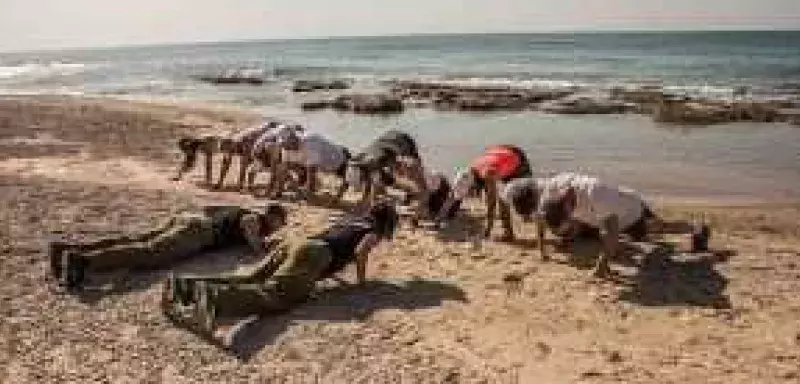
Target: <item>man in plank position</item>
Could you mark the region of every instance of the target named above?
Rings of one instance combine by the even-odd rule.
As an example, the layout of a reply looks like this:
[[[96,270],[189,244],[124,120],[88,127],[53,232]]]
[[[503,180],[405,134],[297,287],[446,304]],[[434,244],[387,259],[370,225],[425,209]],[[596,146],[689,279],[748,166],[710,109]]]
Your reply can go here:
[[[667,222],[656,216],[642,196],[632,189],[603,182],[596,177],[572,173],[561,173],[549,178],[523,178],[512,181],[504,189],[501,196],[503,227],[507,230],[503,237],[514,238],[510,211],[514,211],[527,220],[536,218],[538,243],[543,260],[549,259],[544,240],[546,227],[564,240],[582,236],[600,237],[603,245],[603,250],[593,271],[595,276],[606,276],[610,271],[609,260],[616,258],[619,250],[619,237],[624,234],[634,241],[644,241],[650,233],[692,234],[692,251],[701,252],[708,250],[710,230],[707,226],[697,227],[687,221]]]

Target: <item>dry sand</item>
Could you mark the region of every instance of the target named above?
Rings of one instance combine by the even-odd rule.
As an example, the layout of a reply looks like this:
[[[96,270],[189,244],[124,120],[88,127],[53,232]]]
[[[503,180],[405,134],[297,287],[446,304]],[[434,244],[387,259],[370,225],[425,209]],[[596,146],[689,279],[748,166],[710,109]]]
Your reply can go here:
[[[530,244],[473,243],[465,233],[476,230],[467,218],[442,234],[402,229],[394,243],[381,246],[372,259],[368,274],[374,280],[366,290],[327,281],[311,303],[265,321],[248,342],[244,359],[237,359],[169,324],[156,308],[164,272],[128,275],[114,293],[79,296],[55,294],[45,280],[46,262],[41,240],[49,231],[79,231],[92,238],[142,228],[169,214],[207,202],[258,203],[251,197],[229,192],[210,193],[195,185],[200,175],[184,183],[169,183],[177,158],[173,143],[178,133],[193,129],[242,127],[256,118],[243,112],[112,101],[41,98],[0,100],[0,197],[2,202],[0,240],[0,377],[2,382],[216,382],[363,383],[400,382],[571,383],[575,382],[742,383],[800,382],[800,211],[796,206],[766,205],[719,206],[671,204],[662,208],[672,217],[687,216],[689,211],[704,211],[716,226],[715,255],[708,257],[677,255],[670,259],[638,255],[614,265],[620,276],[607,282],[588,278],[588,260],[559,253],[553,262],[543,264]],[[290,223],[301,233],[323,226],[331,209],[288,203],[295,209]],[[237,257],[215,254],[179,269],[234,267]],[[530,240],[533,231],[525,226],[521,234]],[[581,253],[589,253],[594,247],[584,246]]]

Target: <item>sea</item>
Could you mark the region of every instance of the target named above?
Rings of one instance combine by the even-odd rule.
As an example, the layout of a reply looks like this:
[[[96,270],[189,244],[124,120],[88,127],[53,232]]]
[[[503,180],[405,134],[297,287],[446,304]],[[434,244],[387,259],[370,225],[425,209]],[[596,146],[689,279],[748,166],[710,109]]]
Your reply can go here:
[[[377,90],[394,80],[455,80],[479,83],[500,83],[552,88],[573,87],[588,90],[601,90],[620,85],[662,84],[674,93],[722,99],[741,97],[800,100],[800,31],[717,31],[713,32],[659,32],[429,35],[231,42],[0,53],[0,96],[33,95],[64,95],[209,103],[250,108],[269,117],[293,120],[357,150],[382,131],[399,128],[415,134],[429,166],[451,175],[490,144],[509,143],[525,148],[537,175],[569,170],[590,173],[658,197],[753,201],[797,201],[800,196],[800,127],[779,123],[742,123],[686,127],[656,124],[644,116],[576,116],[550,115],[534,111],[479,113],[463,113],[416,109],[389,116],[348,115],[329,111],[301,112],[300,102],[327,96],[291,93],[291,85],[295,80],[348,79],[353,85],[353,92]],[[195,80],[198,75],[214,74],[233,69],[246,70],[266,79],[263,85],[212,85]]]

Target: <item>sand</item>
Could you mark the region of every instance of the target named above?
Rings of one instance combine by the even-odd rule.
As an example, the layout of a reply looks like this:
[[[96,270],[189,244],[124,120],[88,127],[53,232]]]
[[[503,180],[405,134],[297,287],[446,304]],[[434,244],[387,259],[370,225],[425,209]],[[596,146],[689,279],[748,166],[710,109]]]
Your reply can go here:
[[[669,259],[637,254],[613,264],[618,276],[607,281],[588,278],[592,245],[581,246],[577,257],[557,252],[552,262],[542,263],[531,241],[533,229],[523,225],[518,245],[471,241],[476,225],[467,216],[441,234],[403,228],[393,243],[381,245],[372,258],[367,275],[373,280],[365,289],[333,281],[323,283],[311,302],[287,314],[265,320],[249,337],[237,358],[172,325],[159,313],[157,305],[164,272],[115,276],[121,283],[112,292],[90,292],[80,296],[59,294],[45,281],[46,260],[42,250],[42,237],[53,231],[80,232],[92,238],[145,228],[170,214],[210,202],[260,203],[255,198],[231,192],[209,192],[198,186],[199,168],[184,183],[169,182],[179,157],[173,145],[178,133],[211,127],[236,130],[257,118],[243,111],[132,102],[59,98],[0,99],[0,196],[2,220],[0,242],[0,371],[3,383],[92,382],[193,382],[380,383],[384,382],[513,383],[633,382],[650,383],[761,383],[800,382],[800,207],[783,205],[728,205],[668,200],[658,209],[672,217],[688,217],[691,212],[705,212],[717,230],[712,255],[675,255]],[[290,226],[300,234],[321,228],[336,210],[287,202],[293,209]],[[225,270],[248,258],[230,253],[210,255],[177,267],[181,270]],[[354,282],[353,270],[342,277]]]

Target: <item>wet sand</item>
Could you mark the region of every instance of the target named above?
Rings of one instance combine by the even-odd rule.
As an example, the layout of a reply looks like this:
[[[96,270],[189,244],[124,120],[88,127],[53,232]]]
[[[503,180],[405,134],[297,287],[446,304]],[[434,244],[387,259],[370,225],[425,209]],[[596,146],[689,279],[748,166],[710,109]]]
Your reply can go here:
[[[559,252],[550,263],[542,263],[531,241],[533,228],[516,223],[524,240],[515,245],[471,241],[477,226],[467,216],[443,233],[402,229],[393,243],[382,246],[371,259],[368,274],[373,281],[366,290],[326,281],[309,304],[265,321],[245,344],[246,360],[237,359],[174,327],[159,313],[157,305],[164,272],[130,275],[114,294],[58,295],[45,282],[46,263],[41,240],[49,231],[78,231],[92,238],[142,229],[176,212],[210,202],[260,203],[252,197],[228,192],[209,192],[194,184],[201,179],[197,170],[185,183],[168,182],[178,158],[173,142],[181,132],[210,127],[238,129],[258,118],[243,111],[169,106],[150,103],[56,98],[0,100],[0,187],[2,222],[0,237],[0,366],[6,382],[268,382],[323,382],[330,383],[399,382],[570,383],[574,382],[793,383],[800,379],[800,207],[786,204],[737,204],[721,201],[659,200],[659,210],[669,217],[687,217],[702,211],[715,228],[714,255],[674,255],[668,259],[637,254],[613,264],[619,276],[606,282],[587,278],[593,246],[580,246],[575,257]],[[290,225],[300,233],[310,233],[322,227],[336,210],[287,202],[293,209]],[[177,267],[181,270],[233,268],[243,254],[214,254]],[[343,279],[354,281],[352,270]]]

